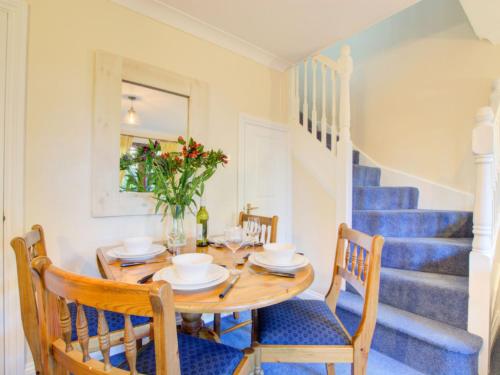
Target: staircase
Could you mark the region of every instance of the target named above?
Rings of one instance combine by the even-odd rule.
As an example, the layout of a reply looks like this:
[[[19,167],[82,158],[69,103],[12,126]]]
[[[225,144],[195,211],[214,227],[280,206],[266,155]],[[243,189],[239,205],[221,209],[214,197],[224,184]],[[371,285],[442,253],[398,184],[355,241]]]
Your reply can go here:
[[[472,375],[478,372],[478,355],[482,342],[481,338],[467,332],[468,288],[468,265],[472,242],[472,212],[427,210],[418,209],[418,189],[411,187],[380,187],[381,169],[359,165],[359,153],[355,151],[353,157],[352,227],[370,234],[383,234],[386,240],[383,252],[378,320],[372,346],[376,350],[389,356],[425,374],[440,375]],[[349,286],[338,301],[337,313],[352,334],[358,326],[362,308],[362,299]]]

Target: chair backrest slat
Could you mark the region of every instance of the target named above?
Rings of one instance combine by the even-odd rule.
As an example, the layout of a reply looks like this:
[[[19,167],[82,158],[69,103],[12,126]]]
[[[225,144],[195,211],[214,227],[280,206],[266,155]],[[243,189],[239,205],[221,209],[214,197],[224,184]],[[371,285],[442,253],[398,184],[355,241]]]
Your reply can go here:
[[[357,331],[353,337],[353,342],[359,340],[369,347],[376,323],[380,279],[381,257],[384,239],[381,235],[370,236],[361,232],[351,229],[345,224],[341,224],[339,228],[333,273],[333,277],[331,285],[326,297],[326,301],[331,309],[335,310],[343,280],[350,284],[364,299],[364,303],[361,321]]]
[[[69,309],[65,299],[60,297],[59,296],[58,301],[59,321],[61,329],[61,334],[64,341],[66,345],[66,352],[69,352],[73,350],[72,341],[72,332],[71,317]]]
[[[77,302],[77,313],[76,324],[78,340],[83,354],[83,362],[87,362],[90,358],[89,351],[89,344],[88,323],[83,306]]]
[[[239,217],[239,225],[243,227],[245,222],[252,218],[258,218],[261,224],[261,232],[259,240],[264,243],[276,243],[277,239],[278,216],[274,216],[270,217],[248,214],[244,213],[245,212],[240,212]]]
[[[104,366],[104,370],[108,372],[111,368],[110,355],[110,350],[111,346],[110,341],[109,327],[103,310],[98,308],[98,328],[99,348],[103,357]]]
[[[136,340],[133,329],[133,326],[131,320],[130,315],[125,315],[125,325],[124,340],[125,352],[126,356],[129,366],[131,375],[137,375],[136,364],[136,357],[137,353]]]

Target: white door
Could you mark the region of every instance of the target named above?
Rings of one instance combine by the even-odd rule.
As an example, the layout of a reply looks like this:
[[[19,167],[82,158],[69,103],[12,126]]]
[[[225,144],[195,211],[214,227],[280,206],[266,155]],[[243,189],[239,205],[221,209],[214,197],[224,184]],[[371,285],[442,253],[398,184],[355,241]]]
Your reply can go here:
[[[240,211],[249,204],[258,208],[251,212],[263,216],[271,216],[275,215],[279,216],[278,229],[278,241],[291,241],[291,168],[289,136],[288,127],[246,116],[242,116],[240,121],[239,199]]]

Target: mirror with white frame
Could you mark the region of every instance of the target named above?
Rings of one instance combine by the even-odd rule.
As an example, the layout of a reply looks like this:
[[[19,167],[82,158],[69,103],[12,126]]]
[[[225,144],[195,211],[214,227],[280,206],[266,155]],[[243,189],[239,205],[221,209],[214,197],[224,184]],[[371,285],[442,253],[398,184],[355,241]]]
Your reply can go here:
[[[163,151],[167,152],[178,147],[176,141],[179,136],[192,137],[200,141],[206,139],[208,124],[208,85],[195,79],[183,76],[176,73],[109,53],[98,51],[96,57],[94,91],[94,113],[92,147],[92,213],[94,217],[155,214],[155,202],[151,194],[152,187],[141,177],[137,165],[124,165],[122,158],[124,154],[137,152],[152,139],[160,142]]]

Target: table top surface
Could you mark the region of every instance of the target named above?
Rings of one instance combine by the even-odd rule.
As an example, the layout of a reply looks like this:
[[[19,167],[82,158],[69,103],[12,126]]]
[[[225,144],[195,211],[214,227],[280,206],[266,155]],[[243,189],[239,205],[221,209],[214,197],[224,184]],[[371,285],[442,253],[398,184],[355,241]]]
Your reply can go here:
[[[251,262],[247,262],[242,266],[237,267],[242,271],[240,279],[224,299],[220,299],[219,295],[232,279],[231,275],[224,283],[210,289],[191,292],[174,292],[175,311],[186,313],[218,313],[244,311],[269,306],[289,299],[302,292],[310,286],[314,279],[314,273],[311,264],[297,271],[295,278],[287,278],[269,275],[259,275],[250,272]],[[122,268],[119,260],[106,256],[107,251],[114,247],[102,247],[97,250],[97,261],[101,272],[105,278],[123,282],[135,283],[143,277],[171,265],[170,254],[165,252],[151,260],[161,262]],[[232,264],[231,252],[228,248],[204,247],[197,247],[193,245],[187,245],[181,251],[182,253],[193,252],[207,253],[214,256],[214,263],[228,266]],[[242,257],[251,252],[263,252],[263,247],[248,247],[238,251],[235,257]]]

